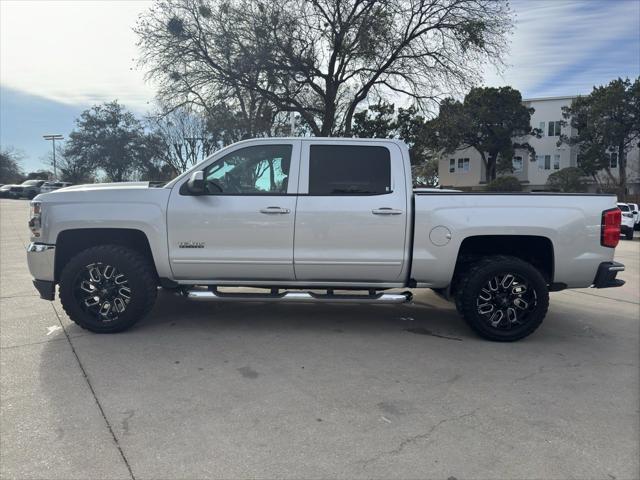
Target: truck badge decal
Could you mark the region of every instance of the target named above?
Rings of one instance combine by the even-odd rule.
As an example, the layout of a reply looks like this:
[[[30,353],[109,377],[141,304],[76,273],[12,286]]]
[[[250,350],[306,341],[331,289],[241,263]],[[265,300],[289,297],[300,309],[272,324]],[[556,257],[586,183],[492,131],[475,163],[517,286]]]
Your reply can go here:
[[[205,245],[204,242],[198,242],[188,241],[186,242],[180,242],[178,246],[180,247],[178,248],[204,248]]]

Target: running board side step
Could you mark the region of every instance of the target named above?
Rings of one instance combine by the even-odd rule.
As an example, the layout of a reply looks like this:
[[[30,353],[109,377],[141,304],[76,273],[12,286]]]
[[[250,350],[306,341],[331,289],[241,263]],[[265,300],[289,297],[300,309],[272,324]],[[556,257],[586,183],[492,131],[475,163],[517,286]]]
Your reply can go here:
[[[398,304],[412,302],[412,292],[392,293],[383,293],[364,295],[336,294],[331,293],[323,294],[319,294],[311,292],[290,292],[265,294],[245,293],[236,293],[220,292],[216,290],[186,290],[184,293],[187,298],[198,301],[228,302],[237,301],[276,302],[301,303],[344,303],[377,304]]]

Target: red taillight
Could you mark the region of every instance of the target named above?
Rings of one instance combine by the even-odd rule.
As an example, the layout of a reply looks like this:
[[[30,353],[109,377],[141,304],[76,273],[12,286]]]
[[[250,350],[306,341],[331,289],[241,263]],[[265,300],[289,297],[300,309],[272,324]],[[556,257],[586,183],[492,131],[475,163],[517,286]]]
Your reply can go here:
[[[619,242],[621,229],[621,210],[618,208],[614,208],[602,212],[601,229],[601,245],[606,247],[615,248]]]

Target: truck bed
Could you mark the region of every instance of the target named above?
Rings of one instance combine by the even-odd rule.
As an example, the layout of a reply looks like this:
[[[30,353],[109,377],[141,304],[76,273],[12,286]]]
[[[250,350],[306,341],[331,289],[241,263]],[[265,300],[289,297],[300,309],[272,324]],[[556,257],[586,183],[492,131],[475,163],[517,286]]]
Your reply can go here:
[[[536,236],[551,242],[553,254],[552,281],[572,289],[591,286],[593,274],[601,262],[613,260],[614,249],[600,246],[601,215],[603,211],[617,206],[615,195],[589,194],[456,192],[418,189],[414,193],[414,240],[411,276],[419,287],[441,288],[447,286],[452,278],[459,252],[465,242],[480,236],[487,236],[489,241],[500,241],[497,237],[506,236],[508,242],[517,248],[520,236]]]

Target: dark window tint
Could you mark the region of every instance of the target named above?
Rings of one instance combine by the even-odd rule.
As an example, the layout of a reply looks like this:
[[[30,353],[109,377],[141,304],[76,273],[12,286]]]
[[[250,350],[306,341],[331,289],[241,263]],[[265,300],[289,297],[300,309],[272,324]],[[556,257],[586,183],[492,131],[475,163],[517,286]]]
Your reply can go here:
[[[370,146],[311,145],[310,150],[309,181],[309,195],[353,195],[382,194],[391,192],[391,178],[390,155],[389,151],[386,147]]]

